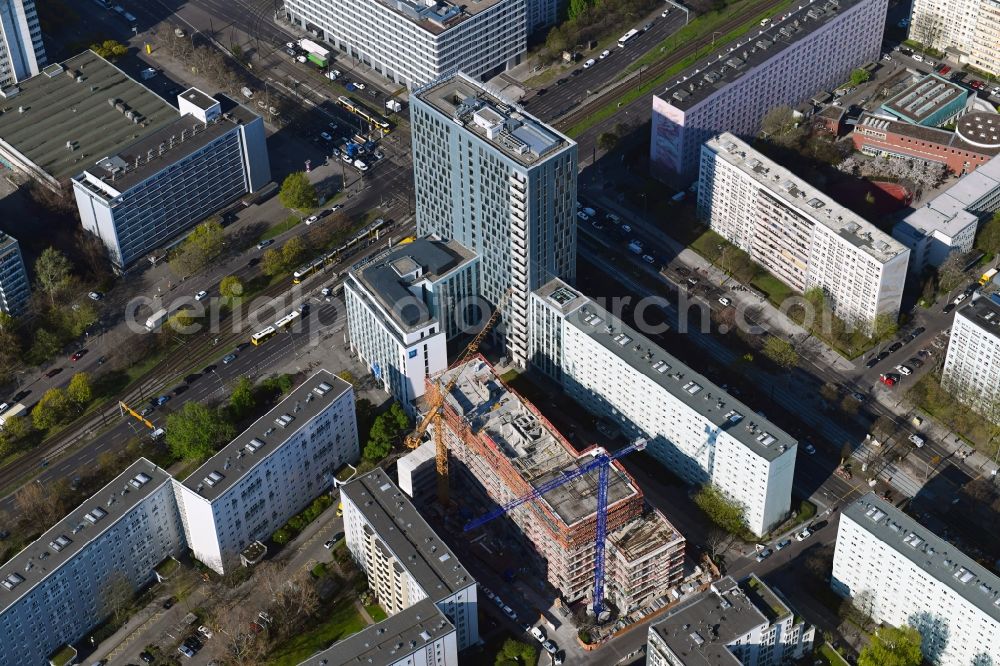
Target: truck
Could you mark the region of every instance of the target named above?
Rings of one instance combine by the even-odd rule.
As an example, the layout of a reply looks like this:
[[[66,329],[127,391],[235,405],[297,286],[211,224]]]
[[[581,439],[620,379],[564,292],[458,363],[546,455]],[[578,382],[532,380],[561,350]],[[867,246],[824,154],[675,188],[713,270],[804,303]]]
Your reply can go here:
[[[325,68],[328,66],[328,62],[327,58],[321,56],[314,53],[309,52],[306,56],[307,60],[311,62],[317,66],[321,68]]]
[[[0,415],[0,428],[2,428],[11,417],[21,415],[27,411],[25,406],[20,403],[16,403]]]
[[[400,112],[402,108],[402,104],[398,100],[394,99],[388,99],[385,103],[386,109],[392,112]]]
[[[998,273],[998,269],[994,268],[988,270],[982,274],[979,280],[979,286],[986,286]]]
[[[159,329],[162,325],[169,317],[170,313],[167,309],[161,308],[153,313],[145,322],[145,327],[148,332],[153,332]]]
[[[306,39],[300,39],[298,45],[302,50],[315,55],[325,60],[329,59],[330,52],[329,50],[310,40]]]
[[[344,147],[344,152],[351,158],[355,158],[359,153],[359,144],[352,142],[347,142]]]

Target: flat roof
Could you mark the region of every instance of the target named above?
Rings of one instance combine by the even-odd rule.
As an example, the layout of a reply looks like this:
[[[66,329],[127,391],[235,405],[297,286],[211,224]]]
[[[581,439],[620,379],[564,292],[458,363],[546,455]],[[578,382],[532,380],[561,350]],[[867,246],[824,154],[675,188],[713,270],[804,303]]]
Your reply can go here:
[[[966,114],[959,118],[956,127],[956,134],[971,146],[981,149],[988,150],[993,154],[1000,152],[1000,114],[987,112],[973,112]]]
[[[511,0],[474,0],[470,2],[457,3],[446,0],[428,0],[424,2],[413,0],[361,0],[376,3],[403,17],[432,35],[438,35],[497,5]]]
[[[502,382],[492,366],[480,358],[473,358],[464,364],[445,371],[441,376],[442,383],[446,383],[457,374],[457,379],[446,399],[448,405],[464,418],[474,435],[488,437],[526,483],[536,488],[591,461],[597,447],[577,453],[531,403],[512,391]],[[536,501],[545,503],[568,528],[596,514],[598,496],[597,473],[595,469],[546,493]],[[637,495],[639,490],[620,466],[616,463],[610,466],[607,499],[608,507]]]
[[[410,243],[396,246],[378,255],[358,268],[351,271],[352,276],[371,294],[402,329],[409,330],[429,324],[428,313],[423,297],[413,293],[422,291],[420,286],[424,281],[436,282],[476,259],[477,255],[467,249],[456,240],[443,241],[423,236]]]
[[[971,173],[965,175],[950,187],[936,196],[922,207],[915,210],[897,223],[893,229],[894,234],[905,234],[909,236],[939,232],[949,237],[953,237],[964,229],[979,222],[978,212],[971,212],[967,209],[1000,188],[1000,155],[997,155]]]
[[[0,567],[0,613],[5,612],[52,573],[82,551],[139,504],[172,479],[169,474],[145,458],[140,458],[100,490],[66,515],[37,539]]]
[[[87,50],[61,63],[49,65],[40,73],[5,90],[0,103],[0,145],[12,149],[57,180],[63,180],[76,175],[99,159],[175,120],[179,112],[159,96],[92,51]],[[138,124],[124,115],[127,110],[140,120]]]
[[[768,624],[768,619],[730,576],[726,576],[712,584],[710,588],[682,602],[671,610],[661,619],[652,624],[650,628],[676,656],[680,657],[687,666],[740,666],[742,662],[731,653],[727,646],[757,628]]]
[[[87,172],[104,182],[114,194],[96,188],[86,180],[78,179],[108,200],[141,183],[149,177],[199,150],[236,127],[257,120],[257,115],[220,93],[215,100],[194,89],[189,89],[185,95],[194,90],[197,96],[210,100],[212,104],[219,103],[223,109],[222,114],[206,123],[191,115],[183,115],[132,143],[119,149],[117,153],[102,158],[86,168]]]
[[[521,107],[488,90],[481,84],[461,73],[457,73],[434,82],[416,91],[413,96],[431,107],[451,121],[455,122],[497,149],[507,157],[525,166],[532,166],[574,145],[573,141],[528,113]]]
[[[778,17],[773,18],[769,24],[752,34],[748,33],[729,43],[682,71],[672,83],[656,95],[677,108],[686,111],[750,72],[759,65],[779,55],[827,23],[835,19],[849,8],[870,0],[812,0]]]
[[[191,87],[178,95],[192,104],[203,110],[210,110],[218,101],[195,87]]]
[[[964,106],[969,94],[966,88],[932,73],[920,78],[905,89],[882,104],[881,108],[887,112],[915,124],[921,124],[944,107],[953,106],[957,112],[959,107]]]
[[[574,299],[564,307],[551,300],[549,295],[556,289],[572,289],[556,278],[534,292],[550,306],[560,311],[569,323],[654,382],[692,410],[730,435],[757,455],[769,461],[776,459],[798,443],[791,436],[644,336],[611,314],[590,298]]]
[[[831,230],[836,235],[880,262],[884,263],[909,250],[899,242],[860,216],[837,202],[784,167],[771,160],[734,135],[726,132],[712,138],[703,145],[720,158],[749,176],[772,196],[801,215]]]
[[[992,336],[1000,338],[1000,304],[991,297],[981,295],[977,293],[973,295],[973,299],[959,308],[955,315],[961,317],[974,324]]]
[[[400,663],[408,655],[421,650],[455,631],[454,626],[430,599],[423,599],[402,611],[362,630],[301,662],[302,666],[347,666],[353,664],[368,666],[392,666]]]
[[[0,230],[0,251],[5,251],[12,246],[19,247],[18,241],[12,236]]]
[[[860,115],[855,130],[862,128],[889,133],[897,134],[905,137],[939,145],[945,148],[954,148],[989,156],[1000,154],[1000,145],[993,147],[982,145],[977,145],[966,140],[959,132],[913,124],[893,118],[865,112]],[[968,121],[973,126],[976,122],[976,117],[985,116],[991,116],[990,120],[983,122],[1000,127],[1000,115],[994,114],[973,113],[962,116],[958,123],[960,128],[970,116],[975,117]]]
[[[1000,578],[894,506],[872,492],[843,507],[841,516],[849,518],[873,535],[881,542],[906,558],[913,564],[983,612],[995,622],[1000,622]]]
[[[649,509],[635,519],[608,533],[608,539],[628,561],[633,562],[638,560],[653,552],[685,542],[685,538],[666,518],[659,510]]]
[[[371,526],[378,538],[390,551],[432,601],[437,602],[475,584],[475,580],[449,547],[426,522],[413,505],[411,500],[389,477],[380,467],[344,485],[340,491],[352,500]]]
[[[222,495],[263,460],[279,448],[306,423],[339,399],[343,394],[352,390],[351,385],[322,368],[304,381],[279,403],[204,463],[183,481],[183,485],[209,501],[213,501]]]

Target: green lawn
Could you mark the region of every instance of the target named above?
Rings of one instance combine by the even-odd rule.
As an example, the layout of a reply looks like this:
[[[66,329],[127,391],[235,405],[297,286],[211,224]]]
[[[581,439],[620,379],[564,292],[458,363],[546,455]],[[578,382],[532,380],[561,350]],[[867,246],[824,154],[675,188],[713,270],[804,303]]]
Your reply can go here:
[[[772,303],[779,306],[786,299],[796,294],[791,288],[772,275],[764,273],[757,276],[750,284],[766,294]]]
[[[273,226],[265,230],[260,236],[258,241],[274,238],[283,233],[293,228],[302,222],[303,218],[298,215],[289,215],[284,221]]]
[[[825,643],[820,646],[816,652],[816,656],[821,659],[822,659],[826,666],[849,666],[848,662],[835,651],[829,643]]]
[[[362,630],[368,625],[357,611],[352,598],[344,598],[326,612],[321,612],[322,623],[300,633],[276,648],[270,654],[269,663],[279,666],[295,666],[317,652],[325,649],[334,643]]]
[[[385,612],[378,603],[375,603],[364,607],[366,610],[376,623],[381,621],[387,618],[387,614]]]

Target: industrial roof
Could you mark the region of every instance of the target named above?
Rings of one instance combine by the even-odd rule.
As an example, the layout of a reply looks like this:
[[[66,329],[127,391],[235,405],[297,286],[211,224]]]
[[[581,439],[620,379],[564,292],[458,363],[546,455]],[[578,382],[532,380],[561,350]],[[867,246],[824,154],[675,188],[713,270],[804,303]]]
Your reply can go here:
[[[119,148],[161,128],[177,118],[177,110],[160,97],[93,52],[88,50],[59,64],[49,65],[39,74],[3,91],[0,109],[0,152],[13,152],[19,161],[26,160],[57,181],[74,176],[106,155],[114,154]]]
[[[354,664],[366,666],[394,666],[401,663],[413,663],[405,659],[411,654],[421,651],[455,630],[454,626],[430,599],[423,599],[402,611],[362,630],[301,662],[301,666],[346,666]]]
[[[706,58],[702,58],[679,74],[676,79],[661,92],[656,95],[678,109],[686,111],[704,101],[736,80],[752,72],[754,68],[774,58],[850,8],[868,0],[811,0],[774,19],[765,27],[742,36],[727,45],[723,45]],[[803,55],[803,57],[822,57],[821,53]]]
[[[560,311],[569,323],[598,342],[613,354],[647,377],[688,407],[741,443],[757,455],[769,461],[776,459],[798,443],[791,436],[669,353],[586,297],[570,299],[564,306],[550,299],[554,292],[576,291],[556,278],[534,292],[552,307]]]
[[[755,629],[769,624],[768,618],[746,593],[749,586],[738,585],[731,577],[727,576],[711,584],[710,588],[681,603],[670,611],[660,620],[649,627],[686,666],[740,666],[741,662],[727,647],[739,640]],[[750,579],[760,588],[764,584],[754,577]]]
[[[444,241],[423,237],[406,244],[396,246],[377,256],[352,272],[352,276],[374,297],[400,328],[410,330],[427,325],[430,320],[430,314],[422,295],[422,284],[427,281],[434,283],[475,259],[477,255],[454,240]]]
[[[1000,578],[925,527],[890,503],[883,500],[871,492],[842,508],[842,520],[847,517],[876,537],[879,541],[903,556],[918,568],[952,590],[956,594],[978,608],[995,621],[1000,623]],[[990,300],[980,298],[978,302]]]
[[[410,499],[388,476],[380,467],[344,485],[340,491],[358,508],[381,542],[433,602],[441,601],[461,590],[475,585],[476,581],[460,562],[455,554],[424,520],[413,505]]]
[[[278,404],[210,458],[183,481],[184,485],[209,501],[213,501],[221,496],[269,455],[273,453],[307,423],[346,393],[352,390],[351,385],[328,371],[321,369],[302,383]]]
[[[171,480],[169,474],[144,458],[140,458],[92,496],[74,509],[37,539],[0,567],[0,613],[4,612],[53,572],[68,562],[139,504]]]
[[[578,454],[540,414],[532,404],[513,392],[500,380],[493,367],[480,358],[475,358],[462,365],[450,369],[442,374],[440,381],[446,384],[457,372],[459,376],[447,398],[447,404],[465,420],[474,435],[488,437],[529,486],[536,488],[591,461],[596,448]],[[594,516],[597,506],[597,474],[596,469],[547,492],[536,501],[545,503],[567,527]],[[608,508],[639,493],[628,476],[616,462],[610,466],[607,500]]]
[[[532,166],[563,150],[575,145],[571,139],[527,113],[520,107],[493,94],[479,83],[460,72],[446,78],[431,83],[415,92],[414,97],[430,106],[449,120],[455,122],[501,152],[507,157],[525,166]]]
[[[950,108],[956,112],[963,107],[969,95],[968,90],[962,86],[933,74],[928,74],[882,104],[881,108],[894,116],[919,125],[944,108]]]
[[[705,148],[714,152],[718,157],[748,175],[771,195],[806,218],[821,224],[832,231],[840,238],[865,252],[879,262],[885,263],[907,250],[902,244],[857,214],[840,204],[787,169],[774,162],[737,137],[727,132],[714,137],[704,144]]]
[[[447,0],[362,0],[369,2],[375,2],[403,17],[433,35],[438,35],[472,17],[497,5],[512,0],[475,0],[471,2],[451,2]]]

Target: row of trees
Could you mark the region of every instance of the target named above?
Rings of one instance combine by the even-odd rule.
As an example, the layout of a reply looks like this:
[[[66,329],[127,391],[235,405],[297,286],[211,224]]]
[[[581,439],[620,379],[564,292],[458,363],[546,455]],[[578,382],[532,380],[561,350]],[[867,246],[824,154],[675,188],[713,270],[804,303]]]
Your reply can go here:
[[[31,416],[35,429],[46,430],[66,422],[80,415],[93,398],[93,392],[89,374],[85,372],[79,372],[72,377],[66,389],[55,387],[49,389],[32,409]],[[7,429],[6,423],[3,430]]]
[[[745,510],[742,505],[730,499],[714,486],[707,484],[699,489],[693,498],[696,504],[716,526],[731,534],[747,540],[752,539],[745,517]]]
[[[619,31],[623,32],[630,25],[639,20],[654,8],[662,4],[656,0],[569,0],[565,22],[551,29],[547,37],[544,51],[540,54],[544,59],[557,60],[563,51],[573,50],[577,46]]]

